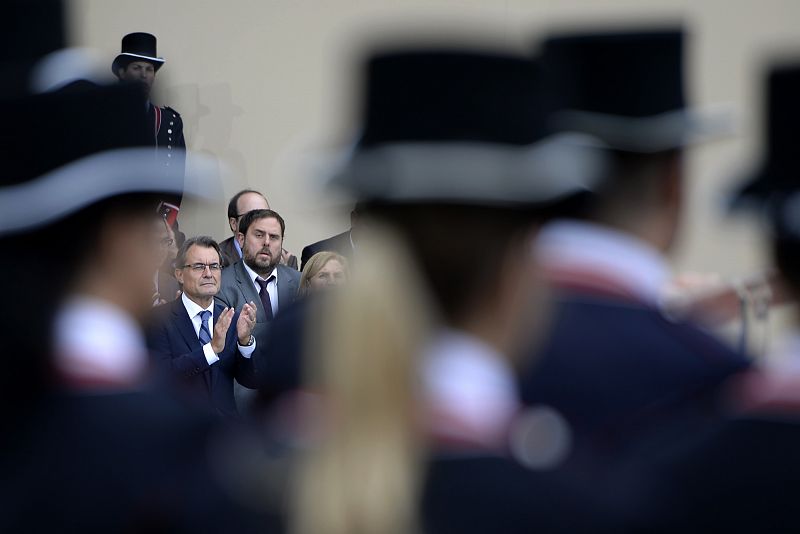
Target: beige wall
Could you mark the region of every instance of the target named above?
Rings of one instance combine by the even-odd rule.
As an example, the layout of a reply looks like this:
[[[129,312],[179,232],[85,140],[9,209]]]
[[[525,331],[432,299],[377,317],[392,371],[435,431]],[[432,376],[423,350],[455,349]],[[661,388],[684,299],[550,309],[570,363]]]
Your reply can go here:
[[[347,228],[345,204],[324,198],[319,188],[307,185],[331,154],[324,148],[346,139],[353,51],[372,36],[403,35],[408,28],[427,39],[452,32],[525,50],[537,30],[573,22],[630,20],[637,17],[684,19],[694,31],[690,88],[698,103],[733,103],[740,109],[743,136],[695,149],[690,156],[690,207],[676,263],[681,270],[713,270],[730,276],[746,273],[763,263],[758,237],[751,220],[723,218],[721,194],[733,183],[732,173],[743,172],[755,153],[759,126],[758,75],[764,58],[774,50],[800,48],[800,3],[795,0],[581,0],[474,1],[416,0],[375,2],[351,0],[140,0],[132,3],[113,0],[77,0],[72,3],[72,42],[99,49],[110,61],[118,51],[121,35],[133,31],[148,31],[158,35],[159,53],[168,60],[159,74],[160,100],[182,112],[189,147],[216,156],[232,170],[223,184],[227,196],[245,185],[265,191],[273,206],[287,219],[287,247],[298,255],[303,245]],[[227,236],[223,198],[215,211],[187,210],[183,218],[187,231]]]

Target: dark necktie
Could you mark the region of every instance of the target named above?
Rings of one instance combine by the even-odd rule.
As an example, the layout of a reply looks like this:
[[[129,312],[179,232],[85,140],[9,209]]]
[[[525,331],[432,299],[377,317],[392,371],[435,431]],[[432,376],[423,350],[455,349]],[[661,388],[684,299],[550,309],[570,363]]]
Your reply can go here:
[[[265,281],[259,277],[255,278],[260,287],[259,295],[266,315],[267,320],[271,320],[273,316],[271,301],[267,287],[271,280],[275,280],[275,276],[271,275]]]
[[[206,310],[199,312],[201,319],[201,324],[198,336],[202,346],[211,342],[212,337],[209,328],[209,319],[212,315],[210,311]]]

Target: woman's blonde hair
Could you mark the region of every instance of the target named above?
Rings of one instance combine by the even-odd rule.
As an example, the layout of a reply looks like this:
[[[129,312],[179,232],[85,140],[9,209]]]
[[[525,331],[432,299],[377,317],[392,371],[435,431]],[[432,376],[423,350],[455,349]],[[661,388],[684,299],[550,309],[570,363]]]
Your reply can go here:
[[[333,295],[310,326],[317,335],[311,342],[308,375],[311,387],[320,390],[329,416],[327,430],[321,440],[302,460],[293,504],[292,525],[295,534],[406,534],[416,531],[423,458],[422,435],[418,427],[420,414],[417,359],[430,329],[430,309],[405,245],[395,233],[372,227],[360,239],[360,255],[348,290]]]
[[[340,254],[330,251],[323,251],[315,254],[309,259],[303,267],[299,287],[298,294],[302,296],[307,293],[310,284],[310,280],[315,276],[332,260],[338,261],[342,267],[347,277],[349,277],[349,266],[346,258]]]

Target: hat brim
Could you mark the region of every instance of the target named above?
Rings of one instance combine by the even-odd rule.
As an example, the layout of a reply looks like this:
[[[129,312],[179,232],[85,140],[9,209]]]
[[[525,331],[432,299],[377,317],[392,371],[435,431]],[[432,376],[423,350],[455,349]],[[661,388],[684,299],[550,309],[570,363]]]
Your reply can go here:
[[[114,60],[111,67],[112,73],[116,76],[119,68],[125,68],[130,63],[134,61],[144,61],[152,63],[156,72],[162,67],[166,60],[162,58],[153,57],[149,56],[130,53],[120,53]]]
[[[220,170],[216,161],[208,157],[194,154],[186,159],[185,171],[161,164],[153,155],[153,148],[127,148],[106,151],[79,159],[27,182],[0,188],[0,236],[23,232],[52,224],[70,215],[109,198],[136,193],[152,193],[181,194],[201,200],[211,201],[221,197]]]
[[[565,110],[554,114],[551,122],[555,131],[570,132],[580,132],[596,137],[612,149],[640,153],[653,153],[682,148],[727,137],[735,132],[733,112],[731,106],[718,105],[699,108],[683,109],[648,117],[629,117],[574,110]]]
[[[527,206],[548,205],[571,195],[592,189],[604,176],[608,164],[605,151],[598,149],[598,144],[587,136],[565,135],[552,137],[529,146],[518,146],[476,142],[392,143],[356,151],[327,184],[360,200],[399,203],[436,202],[491,206]]]

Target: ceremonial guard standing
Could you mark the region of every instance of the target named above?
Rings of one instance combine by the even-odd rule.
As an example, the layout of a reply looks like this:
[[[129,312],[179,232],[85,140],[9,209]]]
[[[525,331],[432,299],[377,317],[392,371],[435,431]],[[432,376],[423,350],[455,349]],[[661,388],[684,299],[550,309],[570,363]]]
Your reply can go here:
[[[151,96],[157,73],[164,64],[166,59],[157,56],[156,37],[148,33],[136,32],[123,36],[120,54],[112,61],[112,72],[122,82],[142,82],[147,98],[147,106],[148,121],[152,128],[152,137],[157,156],[164,165],[178,168],[179,173],[183,172],[185,165],[185,143],[182,120],[180,114],[170,106],[159,106],[152,103]],[[178,208],[180,207],[180,197],[171,196],[168,200]]]

